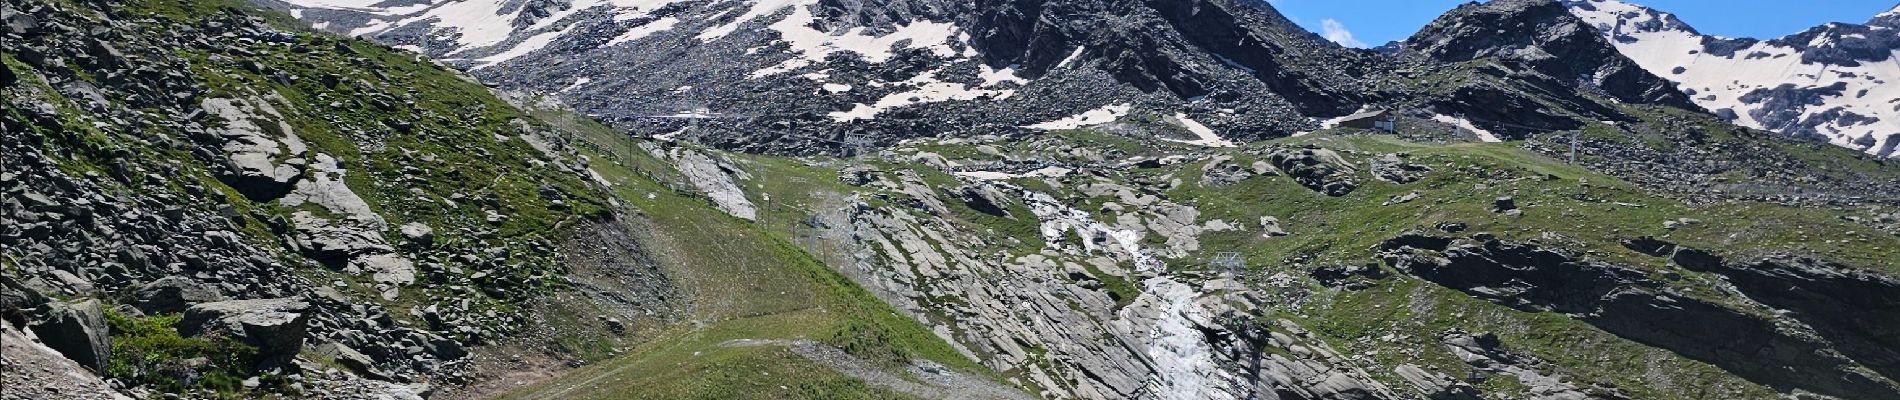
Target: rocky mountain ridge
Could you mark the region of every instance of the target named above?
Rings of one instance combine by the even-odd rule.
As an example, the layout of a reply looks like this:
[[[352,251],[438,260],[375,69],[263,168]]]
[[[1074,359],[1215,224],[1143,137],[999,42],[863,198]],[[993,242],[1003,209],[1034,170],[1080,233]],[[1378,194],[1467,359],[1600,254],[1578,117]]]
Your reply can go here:
[[[1879,14],[1864,23],[1829,23],[1784,37],[1771,39],[1731,38],[1704,35],[1669,13],[1617,0],[1568,0],[1570,11],[1592,24],[1623,53],[1652,72],[1677,83],[1698,104],[1740,125],[1795,135],[1819,137],[1842,146],[1885,157],[1895,157],[1900,124],[1900,92],[1892,82],[1900,77],[1893,61],[1900,50],[1900,7]]]
[[[1492,38],[1551,36],[1575,23],[1547,2],[1515,1],[1463,8],[1438,25],[1435,40],[1463,39],[1411,60],[1337,46],[1297,27],[1264,3],[1227,0],[1115,2],[1086,1],[936,2],[918,0],[875,5],[827,1],[498,3],[476,2],[355,4],[268,2],[325,30],[358,35],[416,50],[468,68],[473,75],[509,89],[546,93],[621,128],[647,135],[688,138],[723,148],[769,152],[805,152],[862,142],[886,144],[896,139],[947,134],[1072,128],[1135,115],[1162,121],[1149,135],[1210,143],[1280,137],[1325,127],[1329,120],[1367,107],[1412,108],[1450,122],[1466,117],[1479,128],[1513,137],[1539,130],[1575,129],[1589,122],[1631,119],[1576,89],[1585,88],[1615,101],[1688,106],[1659,82],[1589,37],[1543,37],[1514,47],[1548,49],[1562,54],[1517,59],[1510,68],[1483,72],[1489,82],[1428,86],[1419,73],[1474,59],[1511,54]],[[1528,29],[1506,35],[1455,29],[1498,19],[1517,21]],[[1516,66],[1537,70],[1538,80],[1507,73]],[[485,24],[490,20],[535,21],[524,25]],[[638,80],[614,71],[643,71]]]

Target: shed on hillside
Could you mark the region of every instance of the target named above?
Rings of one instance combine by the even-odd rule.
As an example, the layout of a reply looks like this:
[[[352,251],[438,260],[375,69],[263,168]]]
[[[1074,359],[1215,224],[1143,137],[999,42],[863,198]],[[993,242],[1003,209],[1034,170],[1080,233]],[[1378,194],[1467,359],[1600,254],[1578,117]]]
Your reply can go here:
[[[1380,109],[1360,112],[1341,118],[1336,126],[1341,127],[1363,129],[1387,132],[1396,132],[1396,114],[1388,110]]]

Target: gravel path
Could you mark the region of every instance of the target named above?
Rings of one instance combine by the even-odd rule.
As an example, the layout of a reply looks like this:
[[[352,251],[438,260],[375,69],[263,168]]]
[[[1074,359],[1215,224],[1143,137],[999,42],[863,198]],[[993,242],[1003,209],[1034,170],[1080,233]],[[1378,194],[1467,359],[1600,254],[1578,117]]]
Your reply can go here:
[[[985,378],[955,371],[926,360],[915,360],[908,370],[912,379],[893,373],[832,346],[809,340],[779,340],[739,339],[721,343],[727,347],[783,346],[806,358],[844,374],[881,386],[927,399],[956,400],[1033,399],[1019,390],[1002,385]]]

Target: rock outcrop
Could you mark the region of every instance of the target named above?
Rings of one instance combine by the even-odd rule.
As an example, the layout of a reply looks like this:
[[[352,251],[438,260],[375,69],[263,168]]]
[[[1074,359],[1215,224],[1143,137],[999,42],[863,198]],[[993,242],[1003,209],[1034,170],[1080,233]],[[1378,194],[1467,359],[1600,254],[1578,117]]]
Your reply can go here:
[[[1779,388],[1798,389],[1845,398],[1879,398],[1900,395],[1900,387],[1886,371],[1892,360],[1892,350],[1883,350],[1879,332],[1893,328],[1890,323],[1847,322],[1841,319],[1806,319],[1799,315],[1774,316],[1737,306],[1682,294],[1633,267],[1577,259],[1561,252],[1500,240],[1482,233],[1469,238],[1442,237],[1411,233],[1387,240],[1380,246],[1387,264],[1409,274],[1499,304],[1525,310],[1558,312],[1589,323],[1606,331],[1716,365],[1735,374]],[[1836,270],[1829,274],[1812,266],[1791,268],[1772,263],[1733,270],[1747,273],[1730,278],[1744,281],[1782,273],[1810,277],[1806,280],[1776,280],[1775,293],[1837,293],[1843,297],[1746,292],[1772,297],[1771,307],[1790,307],[1794,299],[1806,297],[1801,306],[1858,304],[1884,310],[1891,309],[1892,280],[1857,278]],[[1705,254],[1675,250],[1677,261],[1690,260],[1691,269],[1722,268],[1720,261]],[[1728,339],[1708,341],[1707,332],[1724,332]],[[1829,332],[1841,338],[1826,337]]]

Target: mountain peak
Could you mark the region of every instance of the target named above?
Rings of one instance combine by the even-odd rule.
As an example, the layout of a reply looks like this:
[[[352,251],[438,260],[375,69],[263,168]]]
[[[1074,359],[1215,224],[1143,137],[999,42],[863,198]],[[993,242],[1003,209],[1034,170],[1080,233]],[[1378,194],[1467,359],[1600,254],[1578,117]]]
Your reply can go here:
[[[1569,8],[1573,14],[1601,30],[1611,33],[1612,40],[1629,37],[1625,33],[1676,31],[1699,34],[1693,27],[1677,18],[1674,14],[1639,5],[1616,0],[1563,0],[1563,4]]]
[[[1741,125],[1798,135],[1824,137],[1834,143],[1878,155],[1893,155],[1900,142],[1900,110],[1882,101],[1900,96],[1891,81],[1900,79],[1900,71],[1889,62],[1900,48],[1900,8],[1879,14],[1866,24],[1829,23],[1773,40],[1732,39],[1703,35],[1668,13],[1615,0],[1565,0],[1571,12],[1597,28],[1618,50],[1651,72],[1677,83],[1697,104]]]
[[[1598,88],[1611,97],[1624,102],[1666,104],[1692,107],[1688,99],[1662,79],[1643,71],[1635,63],[1618,53],[1612,45],[1596,35],[1596,30],[1568,11],[1564,4],[1550,0],[1502,0],[1486,3],[1467,3],[1437,19],[1408,40],[1405,47],[1442,61],[1457,62],[1492,57],[1522,65],[1557,79],[1578,79],[1583,86]]]
[[[1866,25],[1871,25],[1893,27],[1900,27],[1900,5],[1896,5],[1895,7],[1884,12],[1875,15]]]

